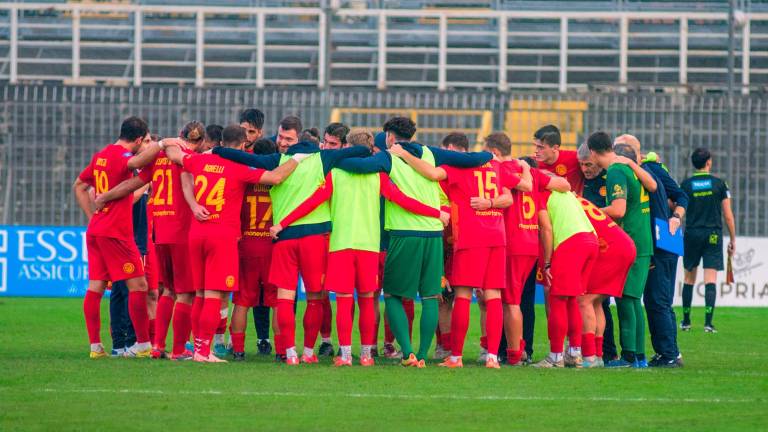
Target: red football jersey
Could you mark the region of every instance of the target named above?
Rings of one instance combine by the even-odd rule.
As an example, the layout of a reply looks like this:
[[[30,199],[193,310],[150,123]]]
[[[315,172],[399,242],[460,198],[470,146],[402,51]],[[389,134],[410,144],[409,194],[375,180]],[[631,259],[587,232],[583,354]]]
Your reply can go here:
[[[252,239],[271,241],[269,230],[273,226],[272,207],[272,201],[269,193],[270,185],[253,184],[246,187],[241,214],[241,222],[242,236],[243,240]]]
[[[120,145],[110,144],[94,155],[90,163],[79,175],[80,180],[88,184],[94,188],[97,195],[104,194],[124,181],[133,177],[133,170],[127,167],[128,160],[135,155]],[[132,212],[133,195],[129,194],[122,198],[108,202],[101,210],[95,212],[88,226],[87,231],[91,235],[115,238],[128,241],[134,242]]]
[[[245,166],[228,160],[212,154],[193,154],[185,156],[183,161],[185,170],[193,174],[194,180],[196,202],[207,209],[210,214],[206,221],[199,221],[193,217],[189,235],[209,235],[241,237],[240,216],[243,198],[247,184],[259,182],[265,170]]]
[[[546,164],[540,161],[538,168],[549,171],[559,176],[566,178],[570,185],[573,192],[578,195],[581,195],[583,189],[584,179],[578,159],[577,152],[573,150],[560,150],[558,158],[553,164]]]
[[[470,202],[472,197],[482,197],[495,200],[502,192],[502,184],[499,171],[490,162],[480,167],[470,168],[456,168],[448,166],[441,166],[447,172],[447,194],[451,204],[451,219],[454,244],[454,250],[502,246],[506,245],[506,238],[504,229],[503,210],[493,208],[482,211],[472,209]]]
[[[183,170],[180,166],[170,161],[164,152],[160,152],[152,165],[141,171],[140,176],[144,182],[152,181],[152,198],[154,223],[156,228],[155,244],[174,244],[187,242],[188,232],[192,217],[191,210],[184,198],[181,180],[181,174]],[[186,154],[192,151],[182,149]]]
[[[600,254],[608,253],[612,249],[616,250],[627,248],[634,248],[634,242],[614,221],[601,210],[583,197],[577,196],[598,237]]]
[[[507,251],[511,255],[537,256],[539,252],[539,231],[538,214],[541,191],[545,190],[551,178],[537,169],[533,168],[531,170],[533,188],[531,192],[512,191],[513,199],[513,204],[505,210],[505,227],[507,235]],[[518,175],[522,169],[516,161],[510,161],[502,164],[503,169],[507,170],[509,175]]]

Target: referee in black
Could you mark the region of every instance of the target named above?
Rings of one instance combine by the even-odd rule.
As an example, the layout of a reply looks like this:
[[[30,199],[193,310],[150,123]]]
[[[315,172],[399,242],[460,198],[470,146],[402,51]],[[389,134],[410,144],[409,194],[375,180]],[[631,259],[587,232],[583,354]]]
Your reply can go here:
[[[705,291],[705,333],[717,333],[712,323],[716,297],[716,282],[717,272],[723,270],[723,254],[722,221],[724,217],[729,233],[728,255],[732,255],[735,249],[735,223],[731,205],[731,196],[726,182],[719,178],[711,175],[712,161],[710,152],[704,148],[698,148],[692,153],[691,160],[695,170],[693,176],[683,181],[681,186],[690,199],[686,215],[684,237],[684,260],[683,311],[684,317],[680,325],[681,330],[688,331],[692,328],[690,318],[693,289],[696,280],[698,264],[703,260]]]

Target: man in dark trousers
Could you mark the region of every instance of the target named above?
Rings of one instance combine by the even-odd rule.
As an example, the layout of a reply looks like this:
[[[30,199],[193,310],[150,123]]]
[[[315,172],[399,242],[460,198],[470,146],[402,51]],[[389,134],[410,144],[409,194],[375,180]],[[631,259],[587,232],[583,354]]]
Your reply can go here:
[[[712,166],[711,154],[707,149],[699,148],[692,153],[691,160],[696,170],[691,178],[684,180],[681,186],[690,198],[684,236],[684,254],[683,265],[685,270],[683,292],[683,306],[684,318],[680,325],[682,331],[687,331],[691,329],[690,315],[693,290],[699,264],[703,260],[705,291],[705,304],[706,310],[704,331],[708,333],[717,333],[712,321],[715,305],[717,272],[723,270],[722,223],[724,217],[729,233],[728,255],[732,255],[735,249],[735,223],[731,205],[731,195],[726,182],[710,174]]]
[[[680,229],[681,219],[685,214],[688,203],[688,197],[670,175],[653,152],[643,159],[641,166],[652,175],[658,186],[655,192],[650,193],[651,226],[652,228],[654,249],[643,299],[646,311],[652,344],[655,354],[649,363],[650,367],[677,367],[683,364],[679,360],[680,354],[677,344],[676,317],[672,306],[674,294],[678,255],[660,248],[656,244],[656,218],[668,221],[670,234]],[[622,135],[615,140],[615,149],[618,155],[622,147],[627,148],[626,156],[631,159],[640,157],[640,142],[633,135]],[[670,207],[670,201],[674,206],[674,211]]]

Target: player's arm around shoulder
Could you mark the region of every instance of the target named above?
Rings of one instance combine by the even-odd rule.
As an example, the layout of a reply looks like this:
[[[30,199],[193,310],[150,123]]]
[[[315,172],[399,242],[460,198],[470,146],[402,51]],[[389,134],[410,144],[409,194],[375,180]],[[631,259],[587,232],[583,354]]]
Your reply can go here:
[[[162,140],[159,142],[152,142],[150,145],[128,160],[126,165],[128,169],[134,170],[142,168],[155,161],[158,154],[163,148]]]
[[[292,174],[297,167],[299,163],[312,155],[311,153],[296,153],[289,160],[272,170],[263,172],[258,182],[262,184],[271,185],[276,185],[280,184]]]
[[[398,144],[394,144],[388,151],[395,157],[399,157],[421,175],[426,178],[433,181],[441,181],[447,179],[447,172],[442,168],[438,166],[432,166],[427,162],[415,156]]]
[[[465,153],[429,146],[429,149],[433,154],[435,158],[435,165],[445,165],[460,168],[471,168],[481,166],[489,162],[494,156],[489,152],[484,151],[478,152],[467,152]]]

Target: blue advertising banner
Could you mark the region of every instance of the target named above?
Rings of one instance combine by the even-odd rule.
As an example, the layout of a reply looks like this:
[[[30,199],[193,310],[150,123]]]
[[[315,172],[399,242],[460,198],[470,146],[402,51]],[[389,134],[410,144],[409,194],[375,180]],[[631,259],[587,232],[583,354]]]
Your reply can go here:
[[[0,296],[12,296],[79,297],[84,295],[88,285],[87,254],[85,238],[85,227],[8,226],[0,226]]]

